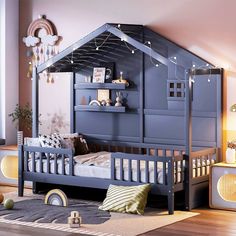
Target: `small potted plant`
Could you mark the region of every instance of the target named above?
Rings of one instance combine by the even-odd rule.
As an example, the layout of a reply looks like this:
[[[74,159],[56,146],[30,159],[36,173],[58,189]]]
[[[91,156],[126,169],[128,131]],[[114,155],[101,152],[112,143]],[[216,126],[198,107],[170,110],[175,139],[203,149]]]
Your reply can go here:
[[[16,106],[13,112],[9,114],[9,118],[10,116],[12,118],[12,122],[16,124],[16,128],[18,129],[17,136],[17,141],[18,145],[23,143],[23,130],[27,132],[28,133],[32,128],[32,110],[28,102],[26,105],[22,106],[21,107],[18,103]]]

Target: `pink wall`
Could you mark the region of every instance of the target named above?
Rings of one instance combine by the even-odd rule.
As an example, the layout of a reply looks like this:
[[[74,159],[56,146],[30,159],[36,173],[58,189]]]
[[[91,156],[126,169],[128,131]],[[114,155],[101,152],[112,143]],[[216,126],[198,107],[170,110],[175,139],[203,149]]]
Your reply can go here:
[[[64,38],[59,49],[63,49],[106,22],[115,22],[147,25],[157,32],[163,35],[214,64],[227,69],[232,75],[236,70],[236,48],[235,44],[236,34],[236,18],[235,14],[236,4],[236,0],[164,0],[72,0],[20,0],[20,7],[20,102],[24,103],[31,100],[31,81],[26,78],[26,49],[21,40],[26,34],[27,28],[31,21],[37,19],[39,14],[44,14],[57,26],[58,33]],[[225,95],[225,110],[227,106],[227,100],[236,102],[236,97],[235,93],[229,93]],[[235,79],[235,76],[231,76],[230,79]]]

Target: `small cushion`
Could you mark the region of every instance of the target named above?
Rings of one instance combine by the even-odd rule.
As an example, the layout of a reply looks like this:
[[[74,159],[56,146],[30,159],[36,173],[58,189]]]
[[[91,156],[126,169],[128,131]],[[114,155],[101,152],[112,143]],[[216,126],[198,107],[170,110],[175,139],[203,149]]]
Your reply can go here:
[[[56,134],[52,134],[50,135],[39,135],[39,140],[42,147],[53,148],[61,148],[61,139],[60,135]],[[51,158],[55,158],[57,155],[58,154],[46,153],[46,156]]]
[[[26,137],[24,139],[24,145],[26,145],[32,147],[41,147],[41,145],[39,139],[40,138],[36,138]],[[40,157],[40,153],[39,152],[35,152],[35,158],[39,158]],[[33,156],[33,152],[29,152],[29,157],[31,158]]]
[[[71,149],[73,150],[73,153],[75,153],[75,144],[76,138],[63,138],[61,141],[61,146],[62,148]]]
[[[61,139],[59,135],[55,134],[50,134],[52,135],[39,135],[39,140],[42,147],[55,148],[61,148]]]
[[[99,209],[107,211],[111,211],[116,212],[125,213],[144,214],[144,209],[146,205],[147,201],[148,192],[150,191],[151,185],[149,184],[142,184],[144,185],[132,186],[122,186],[110,185],[108,189],[106,197]]]
[[[75,147],[75,155],[84,155],[89,153],[89,149],[86,141],[82,136],[78,136],[80,137],[76,138],[74,145]]]
[[[89,151],[88,146],[86,140],[81,136],[79,136],[77,137],[64,138],[61,140],[61,144],[62,148],[65,148],[72,149],[75,156],[80,155],[84,155],[89,153]]]
[[[40,143],[39,138],[37,138],[25,137],[24,140],[24,145],[30,146],[41,147]]]

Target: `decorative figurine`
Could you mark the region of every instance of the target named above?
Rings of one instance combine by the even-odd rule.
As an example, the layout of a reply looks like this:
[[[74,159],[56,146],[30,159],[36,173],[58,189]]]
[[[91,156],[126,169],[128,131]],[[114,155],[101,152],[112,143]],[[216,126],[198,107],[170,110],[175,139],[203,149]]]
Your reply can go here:
[[[107,101],[103,100],[99,103],[101,103],[101,106],[106,106],[106,102]]]
[[[129,82],[127,80],[123,79],[123,73],[124,72],[120,71],[120,78],[115,80],[112,80],[112,83],[122,83],[126,85],[127,88],[129,86]]]
[[[72,228],[79,228],[82,222],[82,218],[80,216],[78,211],[73,211],[72,210],[71,215],[72,216],[68,217],[68,223],[71,229]]]
[[[111,99],[107,99],[106,102],[106,106],[111,106],[112,104],[112,100]]]
[[[89,102],[89,105],[97,106],[101,106],[101,103],[100,102],[96,100],[93,100]]]
[[[116,92],[116,97],[117,95],[116,100],[115,106],[118,107],[122,106],[122,93],[120,92]]]

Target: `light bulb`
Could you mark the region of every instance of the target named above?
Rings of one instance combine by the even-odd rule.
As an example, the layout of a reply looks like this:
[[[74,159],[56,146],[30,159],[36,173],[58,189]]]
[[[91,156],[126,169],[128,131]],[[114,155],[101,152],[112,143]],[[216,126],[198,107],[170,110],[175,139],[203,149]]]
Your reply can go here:
[[[96,47],[97,52],[99,49],[99,47]]]
[[[146,42],[150,45],[151,45],[151,42],[150,41]]]
[[[132,54],[136,53],[133,51],[135,50],[130,51],[132,52]]]
[[[122,39],[121,37],[121,41],[124,41],[123,37]]]
[[[177,56],[173,57],[175,61],[177,58],[175,57]]]
[[[207,62],[206,66],[208,67],[209,65]]]
[[[72,65],[74,62],[73,60],[70,61]]]
[[[29,62],[30,66],[32,63],[33,62]]]
[[[160,65],[158,64],[154,65],[157,67]]]
[[[193,64],[193,67],[195,67],[195,64]]]
[[[208,81],[210,84],[211,81],[208,77]]]
[[[122,25],[118,24],[118,28],[120,28],[120,26]]]

